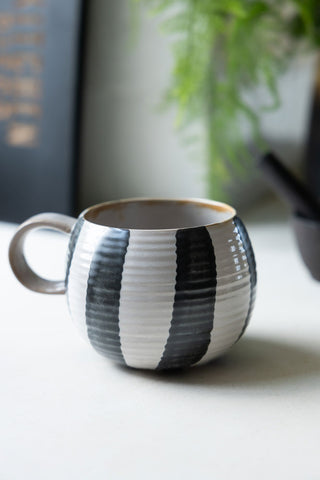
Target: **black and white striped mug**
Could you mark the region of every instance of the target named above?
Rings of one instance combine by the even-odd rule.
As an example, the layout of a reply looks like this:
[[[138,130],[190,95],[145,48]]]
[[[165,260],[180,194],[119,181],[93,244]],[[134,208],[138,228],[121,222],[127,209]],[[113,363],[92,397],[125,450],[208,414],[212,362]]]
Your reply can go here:
[[[96,351],[115,361],[135,368],[160,369],[178,368],[205,363],[222,354],[240,338],[248,325],[255,298],[256,284],[256,271],[254,255],[246,229],[233,208],[220,202],[198,199],[130,199],[100,204],[87,209],[76,219],[60,214],[46,213],[34,216],[21,225],[12,239],[9,252],[10,263],[17,278],[29,289],[43,293],[66,294],[71,317]],[[53,281],[41,278],[28,266],[24,254],[24,241],[28,233],[35,228],[50,228],[70,234],[65,280]]]

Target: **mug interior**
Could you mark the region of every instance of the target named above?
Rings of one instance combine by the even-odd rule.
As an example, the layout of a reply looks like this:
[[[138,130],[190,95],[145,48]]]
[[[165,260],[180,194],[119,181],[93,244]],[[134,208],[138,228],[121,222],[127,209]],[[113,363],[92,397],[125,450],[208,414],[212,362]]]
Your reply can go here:
[[[83,215],[86,221],[99,225],[125,229],[154,230],[190,228],[221,223],[233,218],[236,212],[233,208],[226,204],[218,202],[206,200],[174,200],[152,199],[131,199],[105,203],[94,206],[86,210]]]

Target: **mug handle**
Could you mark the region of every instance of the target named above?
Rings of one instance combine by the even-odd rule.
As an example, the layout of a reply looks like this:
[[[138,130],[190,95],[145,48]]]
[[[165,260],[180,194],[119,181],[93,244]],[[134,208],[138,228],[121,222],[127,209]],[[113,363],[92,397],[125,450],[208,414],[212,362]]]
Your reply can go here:
[[[36,229],[47,228],[65,233],[70,234],[77,219],[66,215],[53,213],[44,213],[33,216],[20,225],[11,241],[9,249],[9,261],[14,274],[19,281],[26,287],[35,292],[51,294],[64,294],[66,290],[65,280],[58,281],[48,280],[41,277],[34,272],[27,263],[24,253],[24,244],[27,236],[31,231]]]

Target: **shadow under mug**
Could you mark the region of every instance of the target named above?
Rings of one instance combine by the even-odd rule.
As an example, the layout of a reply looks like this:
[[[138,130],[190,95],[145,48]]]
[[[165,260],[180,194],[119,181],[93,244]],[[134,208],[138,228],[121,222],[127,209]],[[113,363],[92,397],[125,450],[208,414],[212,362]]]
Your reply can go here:
[[[45,213],[34,216],[19,227],[10,244],[9,257],[12,269],[19,281],[28,288],[41,293],[66,294],[72,319],[97,352],[117,362],[135,368],[158,369],[180,368],[207,362],[227,351],[243,334],[248,324],[255,300],[256,282],[256,270],[254,254],[246,229],[233,208],[220,202],[198,199],[147,199],[143,198],[108,202],[88,208],[76,219],[61,214]],[[30,231],[39,228],[49,228],[70,234],[65,278],[59,282],[40,278],[27,264],[24,253],[24,241]]]

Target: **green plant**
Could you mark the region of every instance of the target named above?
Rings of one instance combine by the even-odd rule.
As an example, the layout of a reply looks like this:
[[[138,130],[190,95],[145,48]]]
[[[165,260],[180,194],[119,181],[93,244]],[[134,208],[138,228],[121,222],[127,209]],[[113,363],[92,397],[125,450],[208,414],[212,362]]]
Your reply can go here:
[[[228,180],[230,172],[234,171],[238,174],[245,170],[252,157],[243,132],[243,124],[248,126],[254,143],[261,146],[263,141],[260,129],[260,119],[264,111],[277,108],[280,103],[277,87],[277,79],[280,72],[286,69],[293,55],[307,49],[317,49],[320,44],[320,0],[138,0],[134,0],[143,4],[151,10],[153,14],[163,14],[162,25],[166,32],[172,35],[173,43],[174,64],[171,83],[166,94],[166,101],[177,106],[177,122],[179,126],[186,126],[198,118],[206,118],[208,130],[209,182],[212,195]],[[246,93],[260,85],[265,86],[270,96],[270,103],[254,109],[246,100]]]

